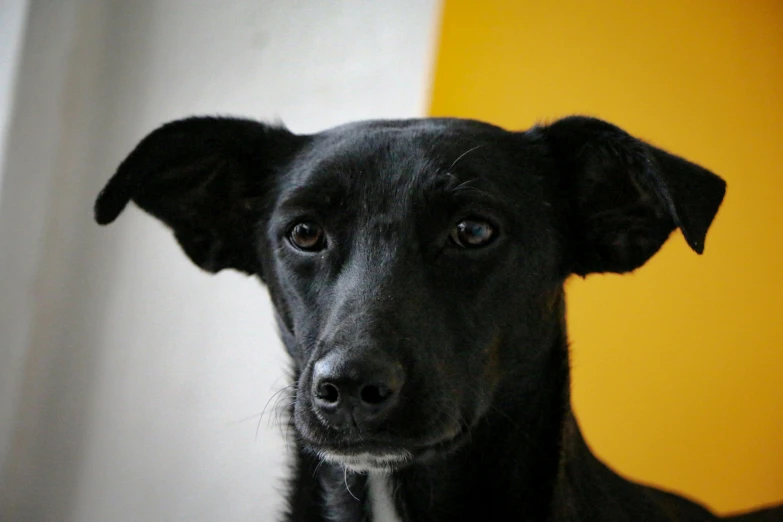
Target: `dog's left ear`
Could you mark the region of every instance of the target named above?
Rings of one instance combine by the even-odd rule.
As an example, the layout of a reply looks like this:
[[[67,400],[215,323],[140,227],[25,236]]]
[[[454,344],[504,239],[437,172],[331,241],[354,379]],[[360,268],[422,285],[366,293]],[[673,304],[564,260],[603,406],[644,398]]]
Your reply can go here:
[[[638,268],[657,252],[675,228],[680,228],[687,242],[695,252],[702,254],[706,234],[723,199],[726,185],[722,179],[704,168],[641,141],[607,122],[587,117],[569,117],[539,129],[543,133],[559,173],[556,177],[556,194],[567,209],[565,222],[571,250],[569,271],[582,275],[599,272],[624,273]]]

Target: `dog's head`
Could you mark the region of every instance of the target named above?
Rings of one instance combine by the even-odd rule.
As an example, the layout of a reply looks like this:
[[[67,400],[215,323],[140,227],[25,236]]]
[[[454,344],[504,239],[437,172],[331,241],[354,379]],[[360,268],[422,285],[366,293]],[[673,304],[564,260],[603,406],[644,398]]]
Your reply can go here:
[[[447,452],[458,445],[504,391],[546,387],[541,370],[562,319],[562,283],[570,273],[628,272],[642,265],[678,227],[693,250],[702,252],[706,232],[724,195],[725,182],[705,169],[651,146],[598,119],[572,117],[519,133],[473,121],[450,119],[362,122],[304,136],[253,121],[221,118],[194,118],[169,123],[147,136],[121,165],[96,202],[96,218],[102,225],[114,220],[130,199],[172,228],[185,253],[200,267],[213,273],[228,267],[259,276],[270,288],[282,337],[294,362],[297,390],[293,421],[302,443],[324,457],[357,469],[393,467]]]

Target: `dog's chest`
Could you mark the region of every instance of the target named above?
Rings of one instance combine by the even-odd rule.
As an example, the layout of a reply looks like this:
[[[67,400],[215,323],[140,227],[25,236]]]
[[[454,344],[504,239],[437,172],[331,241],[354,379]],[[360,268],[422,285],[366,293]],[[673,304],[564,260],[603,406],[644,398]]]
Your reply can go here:
[[[370,472],[368,475],[367,488],[370,504],[372,522],[402,522],[402,520],[397,512],[394,501],[393,494],[393,486],[388,473],[380,472]]]

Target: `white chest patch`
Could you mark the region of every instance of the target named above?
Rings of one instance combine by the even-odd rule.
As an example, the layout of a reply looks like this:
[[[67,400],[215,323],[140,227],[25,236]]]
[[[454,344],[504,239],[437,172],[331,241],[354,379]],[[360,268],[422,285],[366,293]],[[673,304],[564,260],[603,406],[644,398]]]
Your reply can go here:
[[[389,474],[385,472],[377,471],[370,471],[368,474],[368,491],[372,514],[372,522],[402,522],[396,510],[393,498],[392,485]]]

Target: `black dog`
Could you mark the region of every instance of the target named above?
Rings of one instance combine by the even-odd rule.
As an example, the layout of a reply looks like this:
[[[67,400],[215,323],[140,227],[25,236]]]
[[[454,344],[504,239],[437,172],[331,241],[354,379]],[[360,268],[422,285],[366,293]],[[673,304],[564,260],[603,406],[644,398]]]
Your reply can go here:
[[[707,510],[683,498],[623,479],[592,456],[571,413],[563,283],[570,274],[632,271],[646,262],[677,227],[695,252],[703,251],[705,236],[724,195],[725,183],[707,170],[636,139],[616,127],[596,119],[572,117],[519,133],[475,121],[448,119],[362,122],[303,137],[253,120],[193,118],[167,124],[146,137],[121,165],[96,202],[96,220],[103,225],[115,220],[130,199],[171,227],[188,257],[211,273],[228,267],[258,276],[268,287],[277,312],[280,333],[293,362],[296,400],[290,415],[298,443],[287,516],[290,521],[632,521],[715,520]],[[752,514],[753,520],[783,520],[780,509]]]

